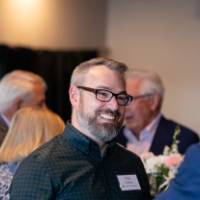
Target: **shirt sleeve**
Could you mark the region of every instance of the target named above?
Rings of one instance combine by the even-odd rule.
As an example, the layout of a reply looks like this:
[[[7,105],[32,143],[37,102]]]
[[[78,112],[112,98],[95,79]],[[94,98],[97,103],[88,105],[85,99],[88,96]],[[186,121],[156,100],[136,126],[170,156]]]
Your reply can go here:
[[[46,200],[55,199],[53,196],[53,188],[48,166],[46,166],[46,164],[39,160],[34,158],[35,157],[31,157],[22,162],[17,170],[12,182],[10,189],[10,199],[13,200]]]

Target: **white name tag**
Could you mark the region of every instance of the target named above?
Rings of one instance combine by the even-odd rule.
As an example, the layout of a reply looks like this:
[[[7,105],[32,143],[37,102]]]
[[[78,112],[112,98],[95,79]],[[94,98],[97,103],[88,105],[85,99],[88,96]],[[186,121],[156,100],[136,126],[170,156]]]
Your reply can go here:
[[[120,189],[123,191],[139,190],[141,190],[139,183],[139,182],[136,175],[117,175],[117,178],[119,182]]]

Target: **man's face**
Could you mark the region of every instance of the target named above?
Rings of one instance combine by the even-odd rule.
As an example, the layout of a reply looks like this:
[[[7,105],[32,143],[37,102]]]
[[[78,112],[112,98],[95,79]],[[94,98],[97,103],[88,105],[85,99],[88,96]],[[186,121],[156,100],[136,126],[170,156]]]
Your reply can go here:
[[[122,125],[124,115],[125,107],[118,105],[115,96],[108,102],[102,102],[96,99],[96,94],[83,90],[79,90],[80,97],[78,105],[75,111],[77,116],[77,120],[82,132],[89,132],[97,141],[104,142],[112,140],[117,134],[119,129]],[[96,89],[106,89],[114,93],[119,93],[125,90],[124,82],[121,76],[117,73],[112,71],[104,66],[97,66],[90,70],[85,79],[83,86],[84,86]]]
[[[127,127],[132,130],[135,134],[139,134],[140,131],[148,125],[151,121],[153,117],[154,111],[152,108],[152,103],[151,98],[147,98],[149,97],[145,98],[139,98],[134,100],[126,107],[125,120],[126,127]],[[127,80],[126,85],[126,90],[128,94],[134,97],[135,96],[141,95],[140,91],[140,87],[142,83],[142,81],[140,80],[133,80],[129,79],[131,80]]]
[[[43,86],[39,84],[36,84],[35,86],[33,95],[30,97],[29,97],[21,103],[20,107],[44,107],[46,106],[45,99],[45,90]]]

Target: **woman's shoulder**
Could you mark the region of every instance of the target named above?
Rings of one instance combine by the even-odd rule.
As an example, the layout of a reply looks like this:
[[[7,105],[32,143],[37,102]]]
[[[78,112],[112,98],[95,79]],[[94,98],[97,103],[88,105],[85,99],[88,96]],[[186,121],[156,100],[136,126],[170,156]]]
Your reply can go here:
[[[11,176],[11,179],[13,175],[11,171],[10,172],[9,164],[5,163],[1,164],[0,165],[0,182],[3,182],[1,181],[5,182],[6,180],[10,179]]]
[[[0,174],[0,176],[1,176],[4,171],[5,172],[9,171],[7,172],[11,171],[9,169],[9,164],[7,163],[1,163],[0,166],[0,171],[1,172],[3,172]]]
[[[10,171],[9,166],[8,164],[0,164],[0,199],[3,198],[3,199],[7,199],[8,193],[9,188],[13,177],[13,173]]]

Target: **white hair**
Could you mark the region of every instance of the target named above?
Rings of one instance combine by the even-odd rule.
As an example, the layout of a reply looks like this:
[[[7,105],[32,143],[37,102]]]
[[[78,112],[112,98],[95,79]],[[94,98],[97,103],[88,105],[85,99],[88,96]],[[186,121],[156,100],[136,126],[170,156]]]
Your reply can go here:
[[[158,74],[157,74],[154,72],[147,71],[140,69],[129,69],[129,71],[127,71],[126,77],[127,81],[128,79],[133,80],[141,80],[142,83],[140,89],[140,94],[152,93],[156,93],[160,95],[162,98],[164,97],[165,89],[161,79]]]
[[[0,82],[0,112],[3,112],[10,108],[15,102],[18,99],[26,100],[28,98],[32,97],[34,94],[34,89],[36,84],[37,84],[41,85],[46,91],[47,86],[43,78],[38,75],[31,72],[26,71],[22,70],[14,70],[3,77]]]

